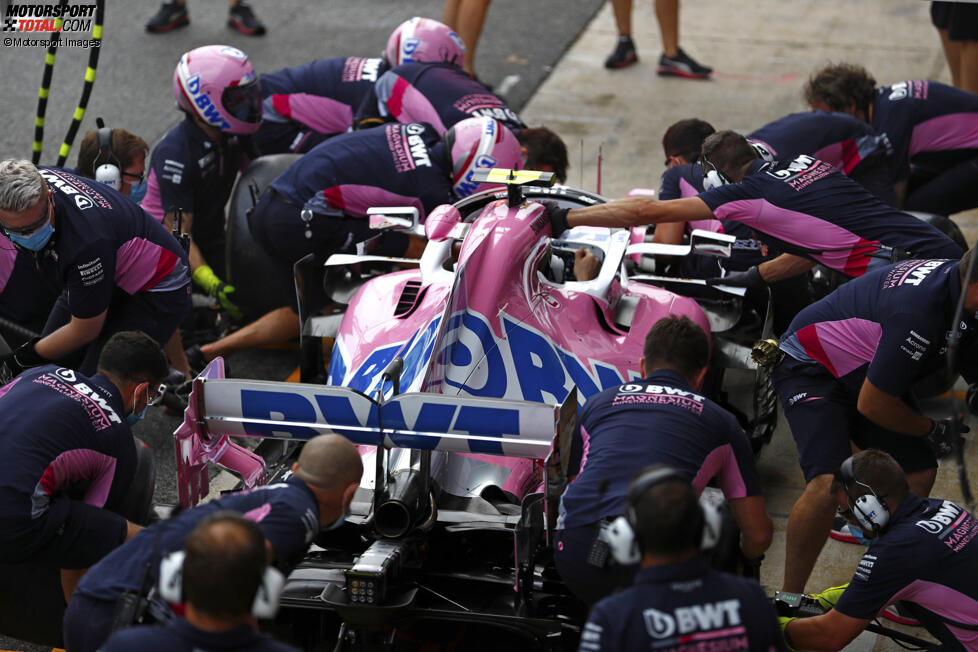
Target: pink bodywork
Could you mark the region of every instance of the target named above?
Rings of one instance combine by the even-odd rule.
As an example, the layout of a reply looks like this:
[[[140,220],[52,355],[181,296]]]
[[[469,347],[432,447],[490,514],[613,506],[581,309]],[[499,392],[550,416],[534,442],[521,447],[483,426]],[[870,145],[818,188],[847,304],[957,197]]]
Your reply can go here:
[[[548,250],[550,226],[539,203],[527,202],[513,209],[500,199],[486,206],[463,240],[455,272],[425,277],[421,270],[403,270],[367,281],[354,295],[339,330],[331,359],[329,384],[351,387],[372,396],[377,392],[383,367],[397,355],[405,359],[400,385],[401,392],[433,392],[557,403],[576,385],[581,403],[594,392],[639,377],[639,365],[646,333],[655,322],[668,315],[687,315],[710,334],[708,319],[694,300],[653,286],[630,282],[625,289],[618,275],[599,292],[587,283],[558,284],[547,281],[537,269]],[[238,473],[249,488],[266,480],[263,460],[223,436],[207,439],[197,424],[198,410],[192,399],[183,426],[176,432],[180,501],[185,505],[196,503],[207,491],[207,462],[214,463]],[[518,499],[540,488],[541,460],[458,453],[469,459],[509,469],[500,488]],[[626,297],[639,298],[629,329],[616,325],[616,307]],[[394,312],[408,283],[419,286],[414,304],[401,305],[398,316]],[[203,377],[223,377],[223,364],[214,363],[205,370]],[[534,371],[547,381],[546,388],[532,384]],[[584,234],[604,238],[608,230],[592,229]],[[518,348],[529,341],[536,347],[528,354]],[[374,452],[373,447],[361,446],[361,455]],[[604,263],[620,266],[621,260]]]

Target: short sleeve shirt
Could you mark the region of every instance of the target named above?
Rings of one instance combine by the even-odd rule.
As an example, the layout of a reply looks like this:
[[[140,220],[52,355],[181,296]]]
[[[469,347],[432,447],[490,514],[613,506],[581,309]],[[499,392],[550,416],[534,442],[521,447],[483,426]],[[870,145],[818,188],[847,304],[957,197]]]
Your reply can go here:
[[[288,168],[269,185],[287,201],[319,214],[356,217],[364,217],[368,208],[375,206],[416,206],[423,217],[434,208],[451,200],[450,168],[444,148],[438,135],[432,127],[423,123],[401,124],[392,123],[377,128],[340,135],[318,145]]]
[[[135,473],[136,455],[134,440],[126,420],[120,391],[106,378],[99,375],[87,377],[75,371],[53,365],[46,365],[26,371],[0,390],[0,413],[4,416],[0,433],[0,536],[22,534],[34,528],[40,517],[45,515],[55,497],[78,486],[81,493],[77,498],[97,507],[115,508],[122,501]]]
[[[50,246],[35,255],[38,269],[49,281],[66,290],[71,315],[78,318],[94,318],[108,309],[117,289],[131,295],[140,292],[161,292],[185,287],[190,282],[188,256],[170,233],[137,205],[108,187],[55,168],[41,168],[40,172],[52,191],[55,207],[55,233]]]
[[[871,107],[871,123],[878,133],[886,135],[892,145],[891,169],[894,179],[905,179],[910,171],[910,161],[916,154],[938,151],[968,149],[978,149],[978,96],[939,82],[924,80],[908,80],[879,88]]]
[[[199,629],[185,620],[176,617],[162,626],[143,626],[126,629],[115,633],[98,649],[102,652],[129,652],[133,650],[144,652],[218,652],[222,651],[261,652],[298,652],[296,648],[276,641],[270,637],[256,632],[248,625],[222,632],[211,632]]]
[[[958,245],[932,226],[882,203],[831,165],[807,155],[802,155],[793,160],[768,163],[758,160],[751,164],[742,181],[709,190],[699,196],[720,220],[734,219],[779,241],[784,251],[808,257],[850,277],[862,276],[870,267],[888,264],[890,256],[879,251],[882,246],[906,252],[917,258],[959,257],[963,253]]]
[[[781,339],[781,348],[795,359],[820,364],[835,377],[843,380],[857,391],[865,377],[885,393],[899,397],[909,390],[916,378],[938,369],[944,364],[943,354],[946,349],[946,333],[951,329],[953,314],[961,288],[958,273],[960,260],[909,260],[877,270],[843,285],[833,293],[799,312]],[[973,341],[974,322],[965,322],[963,331],[968,342]]]
[[[753,580],[713,571],[701,556],[685,562],[641,569],[636,576],[633,586],[598,602],[593,608],[582,633],[579,652],[607,652],[629,650],[660,650],[664,652],[685,652],[689,650],[749,650],[759,652],[786,651],[772,606],[760,585]]]
[[[401,122],[428,122],[441,134],[461,120],[474,117],[492,117],[512,131],[517,132],[527,127],[517,114],[500,99],[470,75],[456,66],[445,63],[427,63],[411,62],[391,69],[378,80],[375,91],[381,116],[390,116]]]
[[[160,559],[170,552],[182,549],[187,536],[204,518],[218,510],[227,510],[239,513],[258,524],[275,551],[277,567],[287,573],[300,562],[319,529],[318,503],[310,489],[300,479],[292,478],[284,482],[265,486],[249,491],[228,495],[183,512],[171,519],[154,524],[115,550],[88,571],[77,588],[80,593],[96,599],[114,601],[121,592],[139,590],[145,572],[151,585],[157,581]]]
[[[560,528],[581,526],[623,513],[623,502],[629,483],[638,471],[651,464],[661,463],[689,475],[699,493],[713,477],[728,499],[760,495],[761,491],[750,444],[733,415],[691,389],[685,379],[673,370],[659,370],[643,379],[610,388],[590,397],[582,408],[580,418],[583,456],[579,474],[562,496],[560,508]]]
[[[948,500],[920,498],[912,494],[897,507],[891,516],[892,522],[865,552],[848,586],[835,607],[837,611],[852,618],[873,619],[885,607],[900,600],[912,601],[946,619],[974,626],[978,623],[978,521],[961,506]],[[968,650],[978,650],[978,631],[957,628],[946,622],[949,629]]]

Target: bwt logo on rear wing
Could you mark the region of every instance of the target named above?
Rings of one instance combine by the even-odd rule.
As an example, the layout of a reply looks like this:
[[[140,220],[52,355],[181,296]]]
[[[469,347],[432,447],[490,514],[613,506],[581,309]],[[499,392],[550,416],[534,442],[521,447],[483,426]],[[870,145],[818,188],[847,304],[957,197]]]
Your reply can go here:
[[[568,438],[576,426],[577,392],[572,392],[561,405],[488,398],[458,397],[429,393],[405,393],[380,404],[358,391],[343,387],[227,379],[205,379],[196,384],[198,415],[208,434],[307,440],[319,434],[338,433],[356,444],[452,452],[475,453],[542,459],[547,457],[556,436],[564,429]]]

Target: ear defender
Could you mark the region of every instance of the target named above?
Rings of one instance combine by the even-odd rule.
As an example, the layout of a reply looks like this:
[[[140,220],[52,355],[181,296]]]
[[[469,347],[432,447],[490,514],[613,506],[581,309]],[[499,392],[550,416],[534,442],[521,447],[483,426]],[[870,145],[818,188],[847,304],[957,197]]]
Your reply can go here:
[[[97,118],[97,124],[99,128],[97,133],[98,153],[92,164],[95,180],[111,187],[116,190],[121,189],[122,179],[121,163],[112,151],[112,138],[113,130],[105,127],[102,118]]]
[[[686,476],[670,468],[658,467],[645,472],[634,480],[625,500],[625,514],[612,521],[603,535],[607,542],[613,559],[618,563],[624,565],[636,564],[641,560],[643,552],[636,530],[636,517],[635,506],[637,502],[646,491],[655,485],[670,480],[689,480]],[[714,547],[719,540],[722,526],[722,516],[716,505],[700,498],[695,513],[695,517],[688,520],[686,527],[695,530],[693,538],[699,541],[700,550],[708,550]]]
[[[264,571],[251,606],[251,615],[260,619],[267,619],[274,618],[278,610],[280,597],[285,584],[286,577],[277,569],[271,566],[267,566]],[[178,604],[184,601],[182,590],[183,565],[186,554],[182,549],[168,554],[162,560],[160,565],[159,586],[160,596],[166,601],[173,604]]]
[[[864,530],[878,534],[889,523],[890,513],[884,502],[878,497],[873,488],[855,478],[853,470],[853,457],[848,457],[840,467],[839,476],[850,504],[855,519]],[[867,488],[870,492],[853,498],[853,489],[856,485]]]

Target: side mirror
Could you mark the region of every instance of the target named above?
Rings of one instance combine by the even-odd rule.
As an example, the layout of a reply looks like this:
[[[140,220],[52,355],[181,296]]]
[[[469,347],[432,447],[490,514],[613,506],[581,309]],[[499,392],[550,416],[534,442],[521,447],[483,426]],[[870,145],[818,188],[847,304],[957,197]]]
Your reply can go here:
[[[370,230],[414,230],[419,224],[419,210],[415,207],[372,207],[367,210]]]
[[[453,205],[445,204],[437,207],[426,217],[424,228],[426,237],[429,241],[440,242],[450,237],[456,225],[461,222],[461,212]]]
[[[712,232],[704,230],[696,229],[691,233],[690,240],[691,253],[704,256],[730,258],[732,254],[733,248],[736,238],[732,235]]]

